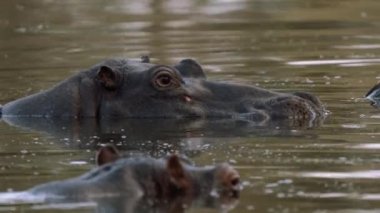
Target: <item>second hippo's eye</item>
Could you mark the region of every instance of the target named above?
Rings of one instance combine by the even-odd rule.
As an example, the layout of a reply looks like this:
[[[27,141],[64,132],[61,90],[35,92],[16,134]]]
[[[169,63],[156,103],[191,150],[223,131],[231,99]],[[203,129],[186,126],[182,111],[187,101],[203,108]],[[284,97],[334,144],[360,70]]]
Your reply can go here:
[[[152,80],[152,82],[155,88],[159,90],[164,90],[171,89],[175,88],[179,86],[179,82],[178,79],[176,79],[173,73],[167,70],[161,70],[163,71],[158,71],[154,76]]]

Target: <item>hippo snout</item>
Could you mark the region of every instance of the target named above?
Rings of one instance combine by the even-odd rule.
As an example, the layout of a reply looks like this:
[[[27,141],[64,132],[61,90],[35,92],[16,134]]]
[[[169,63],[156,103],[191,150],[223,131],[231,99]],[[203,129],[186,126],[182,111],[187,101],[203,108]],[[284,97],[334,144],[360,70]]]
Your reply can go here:
[[[319,104],[319,100],[315,100],[308,95],[305,98],[298,95],[289,96],[277,98],[273,100],[271,105],[272,109],[272,118],[281,118],[298,119],[313,120],[317,117],[323,115],[323,110],[321,105]]]
[[[298,92],[291,94],[278,94],[274,96],[267,98],[261,98],[260,100],[253,97],[251,99],[247,99],[241,102],[237,108],[239,112],[245,115],[249,115],[249,118],[254,118],[255,121],[260,121],[281,120],[286,119],[295,120],[312,121],[319,117],[323,118],[325,113],[324,108],[319,99],[311,94],[302,92]]]

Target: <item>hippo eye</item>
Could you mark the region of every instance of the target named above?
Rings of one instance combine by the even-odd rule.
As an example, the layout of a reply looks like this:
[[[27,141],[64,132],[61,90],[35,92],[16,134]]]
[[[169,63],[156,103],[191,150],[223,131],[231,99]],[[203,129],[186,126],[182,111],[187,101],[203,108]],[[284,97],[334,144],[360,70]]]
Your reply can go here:
[[[160,90],[172,89],[177,87],[179,86],[179,82],[178,81],[173,74],[173,73],[167,70],[160,70],[162,71],[158,71],[154,76],[152,82],[155,87],[156,88]]]

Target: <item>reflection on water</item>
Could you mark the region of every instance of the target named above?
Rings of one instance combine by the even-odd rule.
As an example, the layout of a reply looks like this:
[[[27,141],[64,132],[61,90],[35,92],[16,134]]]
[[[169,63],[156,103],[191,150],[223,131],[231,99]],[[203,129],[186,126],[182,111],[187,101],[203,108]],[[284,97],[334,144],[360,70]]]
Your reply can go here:
[[[2,120],[7,124],[18,128],[37,133],[46,134],[58,141],[58,146],[63,144],[67,147],[95,150],[101,144],[113,143],[119,146],[119,148],[130,152],[139,152],[148,153],[156,157],[161,157],[174,150],[187,155],[194,155],[199,154],[206,149],[210,147],[210,139],[215,138],[248,137],[252,135],[259,136],[295,136],[300,133],[292,128],[306,129],[311,127],[309,125],[303,126],[298,123],[294,124],[292,120],[284,120],[263,125],[247,120],[221,119],[210,119],[210,120],[198,119],[100,119],[90,118],[77,120],[69,118],[65,119],[14,117],[6,117]],[[81,161],[71,162],[69,164],[85,164]],[[215,142],[212,147],[219,146]]]
[[[375,63],[379,63],[380,61],[380,59],[340,59],[336,60],[319,60],[299,61],[291,61],[286,63],[290,65],[302,66],[321,65],[330,65],[349,66],[367,66],[371,65]]]
[[[218,197],[215,197],[203,195],[194,199],[184,198],[181,196],[174,198],[169,202],[162,200],[155,200],[146,198],[142,199],[137,196],[130,195],[120,196],[96,197],[88,201],[67,201],[47,203],[43,201],[52,197],[50,196],[40,196],[28,194],[28,192],[10,192],[6,193],[0,193],[0,211],[16,211],[25,209],[42,211],[51,210],[91,210],[95,209],[95,212],[118,212],[122,213],[145,212],[152,212],[175,213],[184,212],[185,209],[192,208],[218,209],[221,212],[227,212],[235,207],[238,203],[236,198],[222,196]],[[13,208],[7,208],[7,205],[11,206],[12,204],[16,206]]]
[[[380,189],[378,185],[380,112],[361,99],[370,88],[378,81],[380,32],[378,27],[380,3],[372,0],[353,0],[341,1],[307,0],[281,1],[241,0],[237,1],[219,0],[192,1],[188,0],[153,1],[103,0],[85,1],[15,0],[0,2],[0,104],[49,87],[79,70],[111,57],[126,57],[137,58],[146,54],[152,56],[154,62],[169,64],[183,58],[195,58],[204,66],[210,79],[241,82],[279,91],[308,91],[319,96],[331,114],[321,126],[313,128],[277,125],[267,128],[239,122],[183,121],[162,121],[114,122],[96,123],[92,122],[57,124],[45,120],[41,126],[32,121],[25,126],[15,123],[0,122],[0,191],[19,191],[43,182],[77,176],[93,167],[93,150],[99,143],[112,142],[122,147],[127,152],[147,152],[158,157],[174,149],[185,153],[200,165],[226,161],[234,164],[242,175],[245,187],[238,203],[232,212],[379,212]],[[10,205],[0,206],[0,211],[16,211],[21,209],[38,212],[56,208],[49,206],[37,207]],[[221,210],[216,207],[206,209],[197,205],[193,211],[215,212]],[[66,212],[78,212],[65,206]]]

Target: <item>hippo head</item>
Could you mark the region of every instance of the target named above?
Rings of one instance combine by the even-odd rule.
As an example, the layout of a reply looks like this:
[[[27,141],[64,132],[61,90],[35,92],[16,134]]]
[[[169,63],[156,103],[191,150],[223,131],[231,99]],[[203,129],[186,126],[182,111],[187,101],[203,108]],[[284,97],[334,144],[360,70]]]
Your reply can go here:
[[[304,92],[288,93],[281,93],[246,85],[211,81],[207,80],[202,67],[195,61],[191,59],[185,59],[172,66],[152,64],[147,56],[140,61],[132,60],[107,60],[87,70],[79,73],[67,79],[49,90],[8,103],[3,108],[3,116],[83,117],[92,117],[103,118],[108,117],[131,118],[182,118],[189,117],[212,118],[229,118],[246,119],[258,122],[281,119],[292,119],[311,120],[324,115],[324,109],[317,97]]]
[[[242,189],[242,185],[238,171],[227,163],[223,163],[202,167],[193,165],[191,161],[185,157],[174,154],[170,154],[164,158],[158,159],[143,155],[141,153],[134,156],[122,156],[114,146],[109,144],[102,147],[98,152],[96,158],[96,162],[98,167],[80,176],[64,180],[50,182],[38,185],[24,192],[32,196],[37,196],[41,197],[43,202],[72,202],[95,201],[102,198],[114,198],[124,196],[130,198],[142,199],[151,201],[151,206],[155,202],[159,202],[170,203],[178,199],[185,201],[199,200],[205,198],[208,202],[217,199],[225,203],[230,199],[234,200],[238,198]]]

